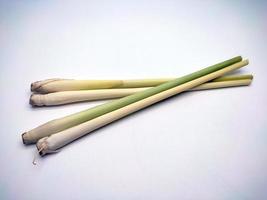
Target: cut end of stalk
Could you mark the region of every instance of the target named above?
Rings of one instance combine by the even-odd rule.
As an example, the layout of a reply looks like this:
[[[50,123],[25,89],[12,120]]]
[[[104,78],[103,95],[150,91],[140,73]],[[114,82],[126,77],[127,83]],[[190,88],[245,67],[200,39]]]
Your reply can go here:
[[[36,82],[32,83],[31,84],[31,91],[33,92],[37,91],[36,90],[39,86],[38,82],[39,84],[39,81]]]
[[[43,95],[37,94],[32,94],[30,97],[29,104],[33,106],[44,106],[44,105],[41,100],[41,96]]]
[[[41,92],[42,92],[42,86],[44,83],[44,81],[37,81],[32,83],[31,84],[31,91],[34,92],[38,92],[36,93]]]
[[[45,137],[39,140],[38,141],[36,144],[36,146],[40,156],[44,156],[45,154],[49,153],[49,149],[47,143],[47,141],[46,141],[48,137]]]
[[[45,93],[44,92],[42,88],[43,84],[42,81],[38,81],[31,84],[31,92],[41,93]]]
[[[55,78],[51,78],[53,79],[49,79],[38,81],[31,83],[31,90],[32,92],[41,93],[46,93],[46,90],[43,89],[43,86],[46,84],[50,83],[54,81],[62,80],[66,80],[65,79]]]
[[[37,149],[40,155],[40,156],[44,156],[46,154],[45,150],[47,149],[46,139],[49,137],[45,137],[39,140],[38,141],[36,144]]]
[[[22,134],[22,138],[23,144],[26,144],[25,139],[24,140],[26,132],[25,132]]]
[[[48,142],[49,137],[45,137],[40,139],[39,139],[36,144],[37,149],[40,156],[43,156],[47,154],[57,153],[60,151],[56,149],[57,150],[52,149],[54,148],[49,145],[49,140]]]
[[[250,85],[251,84],[253,79],[250,79],[249,83],[247,84]]]
[[[33,143],[32,139],[30,139],[27,133],[28,132],[24,132],[22,135],[22,138],[23,144],[27,145],[32,144],[33,144]]]
[[[249,60],[247,59],[244,60],[240,62],[242,62],[246,65],[250,64],[249,63]]]
[[[30,105],[35,106],[35,103],[33,99],[34,99],[33,95],[34,97],[34,94],[31,94],[29,102]]]

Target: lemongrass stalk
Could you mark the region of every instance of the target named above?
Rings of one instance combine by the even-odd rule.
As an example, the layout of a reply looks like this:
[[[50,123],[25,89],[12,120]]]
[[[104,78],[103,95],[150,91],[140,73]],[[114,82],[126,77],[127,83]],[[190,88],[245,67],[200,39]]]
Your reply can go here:
[[[158,79],[148,79],[126,80],[85,80],[63,79],[49,79],[41,81],[38,81],[31,84],[31,91],[35,92],[36,93],[48,93],[66,91],[87,90],[100,89],[123,88],[132,88],[153,87],[161,84],[176,79],[174,78],[160,78]],[[217,78],[219,79],[215,81],[221,81],[228,80],[223,77],[221,78]],[[233,76],[234,80],[240,78],[237,76]],[[249,77],[247,77],[249,80],[250,76],[251,75],[246,75]],[[229,80],[232,78],[228,76]],[[244,77],[239,77],[242,79],[244,79]]]
[[[77,102],[89,101],[96,100],[111,99],[115,98],[124,97],[147,89],[149,88],[127,88],[123,89],[107,89],[87,90],[67,91],[57,92],[45,94],[32,94],[30,98],[30,104],[33,106],[49,106],[67,104]]]
[[[37,93],[49,93],[65,91],[88,90],[100,89],[121,88],[134,88],[153,87],[161,84],[176,79],[174,78],[169,78],[149,79],[127,80],[84,80],[64,79],[55,78],[53,79],[48,79],[40,81],[37,81],[31,84],[31,91]],[[251,75],[245,75],[248,77],[230,76],[218,78],[218,80],[213,80],[216,81],[222,81],[231,80],[244,79],[246,78],[251,79]]]
[[[229,75],[220,77],[213,80],[212,80],[213,82],[226,81],[238,80],[251,79],[251,80],[253,79],[253,75],[251,74],[246,74],[244,75]]]
[[[65,91],[85,90],[100,89],[121,88],[131,88],[148,87],[152,87],[166,82],[170,80],[174,80],[174,78],[162,78],[158,79],[151,79],[129,80],[77,80],[65,79],[47,82],[45,81],[47,80],[41,81],[41,85],[39,80],[39,82],[35,82],[31,84],[31,90],[32,92],[41,93],[47,93]]]
[[[231,87],[246,86],[250,85],[252,81],[252,79],[242,79],[240,80],[233,80],[225,81],[211,82],[203,84],[189,90],[190,91],[196,91],[212,89],[227,88]]]
[[[35,92],[36,93],[49,93],[65,91],[88,90],[100,89],[123,88],[135,88],[152,87],[157,86],[161,84],[176,79],[174,78],[169,78],[149,79],[127,80],[82,80],[66,79],[62,79],[57,78],[53,79],[49,79],[35,82],[31,84],[31,91]],[[220,77],[213,81],[221,81],[232,80],[243,79],[247,78],[248,79],[252,79],[252,75],[242,75],[240,76],[236,75],[234,76]]]
[[[78,102],[98,100],[117,98],[123,97],[145,90],[149,88],[127,88],[125,89],[112,89],[90,90],[68,91],[50,93],[48,94],[32,94],[30,98],[30,104],[34,106],[49,106],[60,105]],[[199,90],[214,89],[228,87],[232,87],[249,85],[252,79],[252,75],[240,75],[236,76],[228,76],[216,79],[192,89],[190,90]]]
[[[113,111],[83,123],[73,127],[40,139],[37,143],[38,152],[42,155],[44,155],[48,153],[52,153],[71,142],[99,128],[130,114],[138,111],[151,105],[168,98],[173,96],[184,91],[188,90],[208,81],[231,71],[235,70],[248,64],[248,61],[244,61],[237,63],[230,66],[211,73],[171,88],[156,94]]]
[[[236,66],[242,65],[246,65],[248,61],[240,62],[243,58],[240,56],[234,58],[203,69],[193,73],[162,84],[158,86],[127,96],[117,100],[114,100],[105,104],[94,107],[65,117],[53,120],[42,125],[34,129],[24,133],[22,135],[23,142],[26,144],[34,143],[41,138],[53,134],[82,123],[100,116],[107,113],[128,105],[135,102],[151,96],[182,84],[206,75],[224,68],[228,66],[237,63]]]

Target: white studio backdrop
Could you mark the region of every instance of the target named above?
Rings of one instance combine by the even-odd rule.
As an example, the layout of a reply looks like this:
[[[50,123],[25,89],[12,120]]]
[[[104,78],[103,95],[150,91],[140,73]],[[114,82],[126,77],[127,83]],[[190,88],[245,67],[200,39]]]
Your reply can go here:
[[[0,155],[1,166],[0,179],[0,199],[130,199],[253,199],[266,199],[267,173],[267,147],[266,143],[267,117],[266,65],[267,39],[267,3],[263,1],[170,1],[103,1],[0,1],[0,88],[1,92],[0,117],[1,150]],[[23,146],[20,134],[45,122],[106,102],[102,101],[88,102],[57,107],[33,108],[28,104],[31,82],[48,78],[103,79],[118,79],[168,77],[178,77],[238,55],[250,59],[250,64],[236,73],[245,74],[252,73],[255,77],[251,86],[181,94],[101,129],[69,145],[56,154],[37,159],[37,166],[32,166],[32,160],[36,152],[35,146]]]

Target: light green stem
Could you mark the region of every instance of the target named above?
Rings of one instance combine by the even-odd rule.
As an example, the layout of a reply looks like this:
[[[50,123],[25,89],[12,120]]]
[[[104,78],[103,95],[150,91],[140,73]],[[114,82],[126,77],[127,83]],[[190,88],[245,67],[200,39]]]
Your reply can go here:
[[[245,75],[238,75],[224,76],[217,78],[209,82],[216,82],[227,81],[238,80],[251,79],[251,80],[253,79],[253,75],[249,74]]]

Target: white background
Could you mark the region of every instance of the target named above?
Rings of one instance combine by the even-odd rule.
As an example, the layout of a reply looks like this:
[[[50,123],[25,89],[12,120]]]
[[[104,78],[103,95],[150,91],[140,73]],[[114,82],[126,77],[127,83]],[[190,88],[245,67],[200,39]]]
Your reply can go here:
[[[1,92],[0,105],[0,137],[0,199],[165,199],[267,199],[267,173],[267,106],[266,75],[267,3],[263,1],[152,1],[48,1],[0,1],[0,88]],[[86,79],[96,79],[178,77],[238,55],[250,59],[250,65],[238,73],[252,73],[255,78],[252,85],[247,87],[185,93],[177,96],[101,129],[62,149],[60,153],[37,159],[38,165],[34,167],[31,162],[36,150],[35,146],[23,146],[21,139],[22,133],[50,120],[70,114],[104,102],[92,102],[49,108],[31,108],[28,103],[31,82],[52,77]]]

